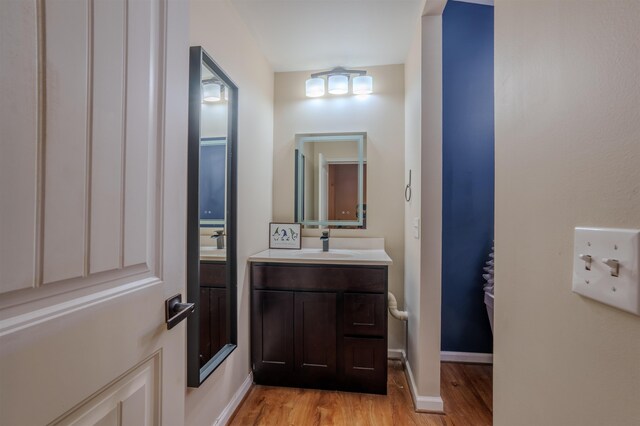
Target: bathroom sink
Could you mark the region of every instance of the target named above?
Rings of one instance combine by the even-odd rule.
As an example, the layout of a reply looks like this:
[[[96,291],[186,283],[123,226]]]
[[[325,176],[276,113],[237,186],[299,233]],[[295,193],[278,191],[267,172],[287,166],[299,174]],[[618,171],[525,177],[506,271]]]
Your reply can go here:
[[[331,259],[344,259],[354,257],[355,253],[349,250],[332,250],[325,252],[319,249],[304,249],[299,251],[291,252],[291,256],[299,258],[324,259],[324,258]]]
[[[334,264],[339,265],[391,265],[392,261],[384,250],[384,240],[373,238],[335,238],[330,240],[329,252],[323,252],[320,239],[313,237],[303,237],[303,248],[298,250],[284,249],[268,249],[250,256],[249,261],[254,262],[281,263],[317,264],[328,265]]]
[[[218,249],[217,247],[209,246],[200,246],[200,258],[204,260],[209,259],[209,260],[220,259],[226,259],[226,248]]]

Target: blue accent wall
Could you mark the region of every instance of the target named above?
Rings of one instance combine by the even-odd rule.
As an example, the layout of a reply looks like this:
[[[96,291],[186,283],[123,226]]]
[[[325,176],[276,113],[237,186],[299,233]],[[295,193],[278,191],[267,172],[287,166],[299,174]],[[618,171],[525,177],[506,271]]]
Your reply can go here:
[[[442,306],[442,350],[447,351],[492,353],[492,335],[484,303],[482,268],[491,249],[494,229],[494,38],[494,20],[493,7],[449,0],[443,14],[443,219]]]
[[[215,144],[201,146],[200,167],[200,184],[199,188],[200,200],[200,219],[225,220],[225,214],[226,155],[226,142]]]

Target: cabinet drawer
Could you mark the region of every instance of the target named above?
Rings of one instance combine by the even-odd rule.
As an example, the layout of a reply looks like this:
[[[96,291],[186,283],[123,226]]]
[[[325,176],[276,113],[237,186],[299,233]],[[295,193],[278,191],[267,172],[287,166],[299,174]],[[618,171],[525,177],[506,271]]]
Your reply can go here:
[[[387,386],[387,355],[386,340],[377,338],[358,338],[344,337],[344,388],[353,391],[386,394]]]
[[[252,265],[252,280],[254,289],[295,290],[318,290],[351,291],[381,293],[386,291],[387,266],[352,266],[330,265],[289,265],[257,263]]]
[[[351,335],[375,336],[382,337],[385,335],[386,323],[386,294],[381,294],[344,293],[344,335]]]
[[[200,265],[200,286],[213,287],[226,287],[226,263],[222,262],[211,263],[201,262]]]

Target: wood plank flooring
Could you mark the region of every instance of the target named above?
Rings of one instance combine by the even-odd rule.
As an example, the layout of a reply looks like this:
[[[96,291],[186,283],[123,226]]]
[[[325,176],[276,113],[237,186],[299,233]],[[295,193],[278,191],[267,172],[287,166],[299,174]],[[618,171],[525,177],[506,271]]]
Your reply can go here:
[[[389,360],[388,392],[387,396],[307,389],[254,386],[240,406],[230,424],[245,426],[251,425],[296,426],[384,426],[388,425],[445,426],[490,426],[492,422],[492,367],[488,365],[449,363],[441,363],[441,391],[445,406],[446,414],[415,413],[414,408],[401,361]]]

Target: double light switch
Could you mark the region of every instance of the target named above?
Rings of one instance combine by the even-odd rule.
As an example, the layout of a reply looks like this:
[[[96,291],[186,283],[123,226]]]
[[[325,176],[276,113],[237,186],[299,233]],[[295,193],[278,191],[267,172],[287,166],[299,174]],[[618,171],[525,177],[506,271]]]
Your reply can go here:
[[[640,230],[593,228],[576,228],[574,242],[574,268],[572,290],[577,293],[601,302],[635,314],[640,315]]]

